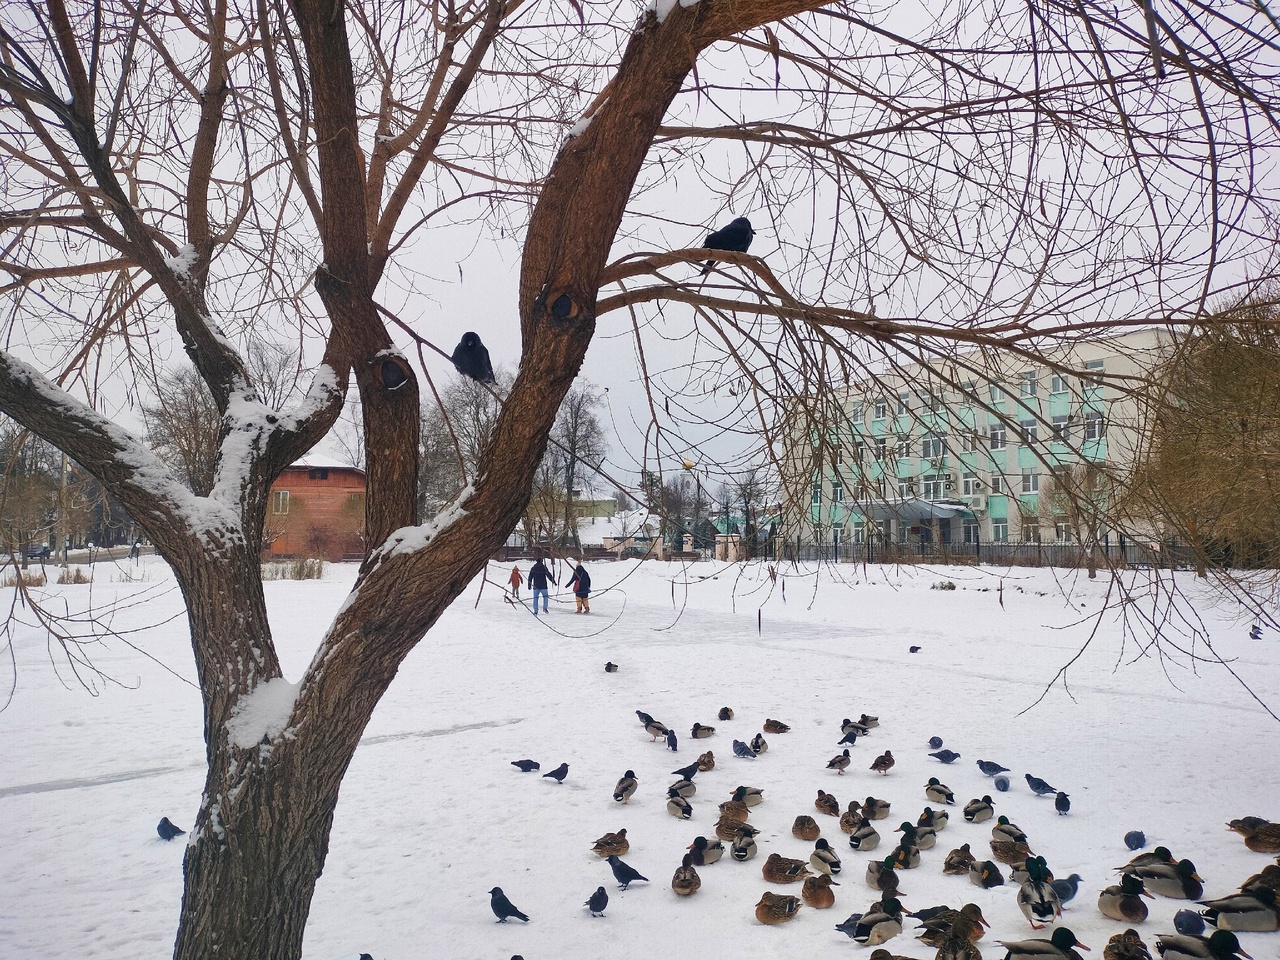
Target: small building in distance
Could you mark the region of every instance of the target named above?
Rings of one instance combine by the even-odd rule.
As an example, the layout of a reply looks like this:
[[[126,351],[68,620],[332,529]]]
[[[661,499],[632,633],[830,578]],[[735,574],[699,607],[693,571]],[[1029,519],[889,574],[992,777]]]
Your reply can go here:
[[[319,456],[308,456],[286,468],[272,485],[264,533],[264,559],[316,558],[332,562],[363,558],[366,484],[366,475],[361,469]]]

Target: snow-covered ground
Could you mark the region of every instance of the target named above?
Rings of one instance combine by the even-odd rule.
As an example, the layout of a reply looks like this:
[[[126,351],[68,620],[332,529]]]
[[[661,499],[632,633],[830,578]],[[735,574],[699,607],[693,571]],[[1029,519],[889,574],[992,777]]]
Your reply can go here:
[[[1280,820],[1280,727],[1223,666],[1174,652],[1191,641],[1168,624],[1164,655],[1101,609],[1108,581],[1070,580],[1068,593],[1053,572],[940,569],[786,568],[774,585],[763,566],[593,564],[592,615],[580,618],[563,592],[542,621],[500,599],[509,566],[494,564],[482,594],[474,584],[409,659],[374,717],[346,779],[307,934],[307,958],[487,958],[652,960],[659,957],[754,958],[864,956],[870,953],[832,928],[878,897],[863,880],[867,860],[890,852],[893,827],[923,810],[925,781],[938,776],[963,802],[989,792],[1060,877],[1078,871],[1085,879],[1062,921],[1098,954],[1118,925],[1097,913],[1097,894],[1129,856],[1121,837],[1134,828],[1196,863],[1209,896],[1225,895],[1273,858],[1250,852],[1223,823],[1244,814]],[[167,957],[170,953],[181,893],[182,844],[156,838],[161,815],[189,828],[203,783],[200,709],[179,597],[163,565],[152,560],[140,582],[122,582],[122,568],[99,564],[93,586],[50,587],[45,593],[78,614],[91,604],[113,632],[88,652],[110,681],[86,693],[44,631],[22,626],[12,638],[16,689],[0,720],[0,956],[8,960]],[[765,928],[752,915],[762,891],[800,892],[764,882],[760,869],[768,852],[806,858],[813,846],[791,837],[791,823],[799,813],[813,814],[846,862],[834,910],[803,908],[793,923]],[[993,941],[1031,936],[1009,886],[986,891],[940,871],[946,852],[966,841],[985,854],[990,827],[965,824],[957,809],[937,845],[901,882],[908,908],[978,901],[993,927],[982,944],[988,958],[1003,956]],[[764,787],[766,800],[750,817],[762,831],[758,859],[707,866],[698,895],[678,899],[668,884],[685,848],[697,834],[713,835],[716,806],[738,783]],[[267,583],[268,597],[287,675],[294,680],[355,575],[353,566],[336,566],[324,581]],[[1212,601],[1191,579],[1179,582],[1192,596],[1215,650],[1275,710],[1280,711],[1280,645],[1274,632],[1255,643],[1232,604]],[[812,807],[819,787],[846,802],[872,794],[893,801],[880,849],[851,852],[835,821]],[[665,789],[675,770],[710,747],[716,768],[698,776],[693,820],[680,823],[665,812]],[[651,879],[621,894],[591,842],[623,826],[633,845],[625,860]],[[855,746],[846,776],[828,770],[844,716],[880,715],[881,726]],[[730,741],[756,734],[767,716],[791,724],[756,761],[733,758]],[[1073,810],[1064,818],[1022,782],[1028,771],[1070,793]],[[682,734],[678,754],[650,741],[634,714],[644,709]],[[486,891],[498,885],[533,922],[495,925]],[[509,765],[523,757],[571,767],[563,786]],[[1001,795],[974,764],[981,757],[1013,768],[1013,789]],[[1150,942],[1184,903],[1158,898],[1142,931]],[[1242,944],[1257,959],[1280,957],[1280,934],[1243,934]],[[630,767],[641,787],[626,807],[610,799],[614,783]],[[581,903],[602,883],[612,896],[604,919],[592,919]],[[887,944],[895,954],[930,959],[935,951],[904,935]],[[927,756],[932,735],[963,756],[949,767]],[[887,778],[867,768],[887,748],[898,760]],[[694,721],[717,726],[715,737],[695,743],[686,736]],[[737,712],[731,723],[715,720],[721,705]],[[1150,599],[1131,608],[1134,619],[1151,612]],[[1069,662],[1065,686],[1054,675]]]

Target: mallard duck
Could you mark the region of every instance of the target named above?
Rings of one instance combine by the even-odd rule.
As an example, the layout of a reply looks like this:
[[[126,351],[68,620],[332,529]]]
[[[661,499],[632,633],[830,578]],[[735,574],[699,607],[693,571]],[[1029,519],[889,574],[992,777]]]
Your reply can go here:
[[[981,862],[974,862],[969,869],[969,878],[972,883],[984,888],[990,888],[1004,884],[1004,878],[996,864],[990,860]]]
[[[814,841],[820,836],[821,832],[817,822],[810,816],[802,814],[796,817],[793,823],[792,832],[796,838],[806,841]]]
[[[842,721],[841,730],[843,735],[847,735],[851,733],[861,736],[868,734],[870,728],[865,725],[847,718]]]
[[[1272,932],[1280,929],[1280,912],[1277,908],[1275,891],[1267,887],[1261,887],[1249,893],[1242,893],[1216,900],[1200,901],[1205,908],[1201,913],[1207,921],[1222,930],[1261,932]]]
[[[879,720],[878,716],[870,716],[864,713],[860,715],[859,723],[868,729],[879,726]]]
[[[613,795],[613,799],[618,802],[625,804],[629,802],[629,798],[635,793],[638,787],[638,783],[633,770],[627,770],[621,779],[617,782]]]
[[[971,942],[979,941],[984,936],[984,928],[989,926],[982,914],[980,906],[974,903],[968,903],[958,910],[947,909],[935,914],[922,922],[921,932],[916,935],[922,942],[938,948],[948,938],[956,938]]]
[[[668,790],[668,798],[666,806],[667,812],[676,818],[686,820],[691,818],[692,812],[692,807],[688,800],[682,797],[679,792],[673,788]]]
[[[882,948],[878,948],[869,953],[868,960],[911,960],[913,959],[896,955]]]
[[[762,866],[762,874],[767,881],[778,883],[789,883],[799,881],[810,875],[808,864],[804,861],[786,858],[777,853],[771,853]]]
[[[645,725],[645,730],[651,734],[651,742],[655,742],[660,738],[665,739],[670,732],[669,728],[657,720],[650,719]]]
[[[1050,939],[1036,939],[1021,941],[998,941],[1007,951],[1006,960],[1081,960],[1079,953],[1073,949],[1077,945],[1087,950],[1089,948],[1078,941],[1074,934],[1069,928],[1061,927],[1054,930]]]
[[[887,775],[888,771],[894,766],[895,761],[890,751],[886,750],[885,752],[874,760],[870,767],[871,771]]]
[[[967,874],[970,867],[976,860],[970,849],[969,843],[964,843],[960,847],[950,851],[944,861],[943,870],[944,874],[954,875]]]
[[[734,791],[731,798],[750,807],[758,805],[763,801],[763,792],[762,788],[739,785]]]
[[[827,769],[835,769],[839,775],[843,775],[844,771],[851,763],[851,757],[847,748],[839,755],[837,755],[830,759],[827,765]]]
[[[714,768],[715,764],[715,758],[712,751],[707,751],[699,756],[697,762],[697,767],[700,772],[705,772]]]
[[[769,746],[762,733],[757,733],[752,739],[749,744],[752,750],[758,755],[768,751]]]
[[[879,834],[869,821],[863,820],[859,827],[855,829],[849,838],[849,844],[852,849],[860,851],[868,851],[873,849],[879,844],[880,838]]]
[[[693,781],[687,778],[682,778],[669,785],[669,791],[675,790],[682,797],[687,799],[696,794],[696,786]]]
[[[1227,930],[1217,930],[1210,937],[1162,934],[1156,939],[1156,948],[1164,960],[1231,960],[1236,957],[1243,957],[1252,960],[1251,955],[1244,951],[1234,933]]]
[[[840,807],[836,798],[831,794],[819,789],[815,801],[815,808],[821,813],[832,816],[839,816],[840,812]]]
[[[731,721],[734,717],[734,711],[729,707],[725,706],[725,707],[720,708],[717,719],[721,721]]]
[[[871,820],[878,820],[887,818],[890,815],[891,805],[889,801],[883,800],[868,796],[862,804],[861,811],[864,817]]]
[[[941,942],[935,955],[935,960],[983,960],[982,955],[976,944],[959,936],[949,936]]]
[[[730,842],[737,838],[741,832],[746,831],[753,837],[758,834],[759,830],[742,821],[726,816],[722,816],[715,822],[714,831],[719,839]]]
[[[993,802],[989,795],[985,795],[981,798],[969,801],[963,809],[963,815],[966,821],[973,823],[981,823],[991,819],[994,814]]]
[[[749,808],[746,804],[736,800],[731,799],[720,804],[718,808],[720,813],[733,819],[744,821],[748,820],[749,816]]]
[[[607,833],[595,842],[592,849],[598,855],[604,857],[611,855],[621,856],[626,854],[630,847],[625,827],[614,833]]]
[[[945,804],[954,804],[954,796],[950,788],[943,784],[935,777],[930,777],[924,789],[926,797],[930,802]]]
[[[833,875],[838,875],[842,868],[841,860],[835,852],[831,849],[828,840],[820,838],[815,841],[815,849],[810,855],[810,863],[816,872]]]
[[[1011,841],[1026,844],[1028,843],[1028,837],[1017,825],[1012,823],[1007,816],[1001,815],[992,829],[991,834],[993,840],[1004,841]]]
[[[1123,872],[1136,875],[1142,879],[1147,889],[1153,893],[1174,899],[1198,900],[1203,894],[1202,878],[1197,874],[1194,864],[1190,860],[1184,859],[1174,864],[1154,864],[1132,868],[1126,867]]]
[[[878,909],[871,909],[860,917],[851,938],[858,942],[871,946],[885,942],[902,932],[902,907],[896,897],[889,896],[883,899]]]
[[[689,896],[697,892],[701,885],[701,880],[693,864],[693,858],[691,854],[685,854],[682,860],[682,865],[675,871],[671,883],[673,891],[679,896]]]
[[[936,829],[929,826],[922,826],[918,825],[913,828],[912,840],[910,841],[921,850],[930,849],[936,845]],[[904,841],[906,838],[906,834],[904,831]]]
[[[691,726],[691,739],[703,739],[711,737],[715,734],[715,728],[711,726],[707,726],[696,722]]]
[[[1033,862],[1037,863],[1046,882],[1053,883],[1054,877],[1043,857],[1029,857],[1028,859],[1010,865],[1010,874],[1009,879],[1020,885],[1031,879],[1031,872],[1027,866]]]
[[[839,822],[840,829],[847,834],[853,833],[864,821],[858,801],[850,801],[847,810],[840,815]]]
[[[745,862],[753,858],[757,852],[757,846],[750,831],[743,831],[732,841],[730,849],[732,857],[739,862]]]
[[[1017,903],[1033,929],[1040,929],[1055,922],[1061,914],[1061,903],[1049,880],[1045,880],[1045,873],[1038,860],[1033,858],[1026,863],[1028,879],[1022,884],[1017,895]]]
[[[618,665],[610,661],[606,663],[604,667],[604,671],[608,673],[613,673],[618,671]]]
[[[1099,894],[1098,909],[1105,916],[1112,919],[1132,923],[1140,923],[1146,921],[1149,909],[1142,898],[1152,896],[1146,892],[1142,879],[1132,874],[1122,874],[1120,883],[1108,886]]]
[[[693,863],[698,866],[708,866],[718,861],[726,851],[723,844],[719,839],[712,841],[703,836],[698,836],[688,848]]]
[[[949,825],[949,813],[945,810],[934,810],[930,807],[926,806],[917,821],[917,827],[930,827],[937,831],[942,831]]]
[[[1247,892],[1263,888],[1268,888],[1280,894],[1280,864],[1268,864],[1259,873],[1252,876],[1241,885],[1241,892]]]
[[[913,869],[919,866],[921,858],[920,849],[914,843],[910,843],[904,838],[894,850],[893,855],[897,869]]]
[[[1104,948],[1103,955],[1103,960],[1152,960],[1145,944],[1137,932],[1132,929],[1128,929],[1123,932],[1112,936]]]
[[[1280,823],[1274,823],[1258,817],[1245,817],[1231,821],[1226,825],[1229,829],[1243,836],[1247,848],[1253,851],[1263,853],[1280,853]]]
[[[805,878],[802,888],[803,901],[812,907],[820,909],[833,907],[835,901],[831,885],[840,885],[827,873]]]
[[[1175,864],[1177,860],[1166,846],[1157,846],[1151,851],[1137,855],[1125,865],[1115,869],[1122,870],[1156,864]]]
[[[991,840],[990,845],[992,853],[996,860],[1011,865],[1028,859],[1032,852],[1027,844],[1011,841]]]
[[[800,901],[796,896],[779,895],[766,891],[762,896],[755,908],[756,919],[763,924],[772,925],[783,923],[793,918],[799,909]]]
[[[788,733],[792,728],[788,725],[780,721],[767,718],[763,725],[763,731],[772,734],[783,734]]]
[[[886,893],[895,894],[899,892],[900,876],[896,869],[896,862],[894,856],[890,855],[882,861],[872,860],[868,862],[865,877],[866,883],[871,887]]]

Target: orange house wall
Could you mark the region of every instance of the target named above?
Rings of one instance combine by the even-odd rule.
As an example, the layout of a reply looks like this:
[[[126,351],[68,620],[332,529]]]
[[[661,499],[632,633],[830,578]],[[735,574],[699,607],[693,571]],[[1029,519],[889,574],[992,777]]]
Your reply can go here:
[[[364,473],[354,468],[328,467],[327,479],[310,479],[311,467],[288,467],[272,486],[266,519],[268,546],[266,552],[269,557],[314,557],[337,563],[346,556],[363,555],[364,503],[366,485]],[[288,513],[274,513],[277,491],[289,491]]]

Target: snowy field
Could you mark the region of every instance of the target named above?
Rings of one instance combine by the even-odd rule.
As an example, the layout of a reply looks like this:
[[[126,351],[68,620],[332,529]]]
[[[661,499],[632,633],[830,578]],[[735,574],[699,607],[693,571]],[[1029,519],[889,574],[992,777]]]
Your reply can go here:
[[[988,958],[1003,956],[993,940],[1033,936],[1015,903],[1015,886],[983,890],[940,871],[946,852],[966,841],[986,856],[991,825],[964,824],[957,807],[988,792],[1060,877],[1076,871],[1085,879],[1062,919],[1095,953],[1123,926],[1100,916],[1096,897],[1130,855],[1121,838],[1134,828],[1196,863],[1210,897],[1225,895],[1273,859],[1250,851],[1223,823],[1247,814],[1280,821],[1280,727],[1221,665],[1161,655],[1101,608],[1108,581],[1058,580],[1052,571],[976,571],[959,568],[786,570],[774,585],[761,566],[593,564],[592,615],[580,618],[563,591],[542,621],[500,600],[508,566],[492,565],[482,594],[474,583],[407,662],[375,715],[347,776],[306,937],[307,958],[484,958],[652,960],[663,958],[865,957],[870,953],[832,928],[878,897],[863,879],[867,860],[890,852],[896,825],[921,814],[927,778],[936,776],[956,792],[952,824],[901,883],[907,908],[977,901],[993,926],[980,945]],[[122,568],[98,564],[93,586],[49,587],[44,596],[78,615],[92,608],[118,636],[94,645],[89,654],[111,681],[85,693],[41,629],[21,627],[12,640],[16,689],[0,720],[0,958],[7,960],[135,960],[170,956],[181,893],[182,841],[164,843],[154,833],[161,815],[190,828],[202,786],[200,706],[179,597],[165,567],[153,559],[138,582],[123,582]],[[802,909],[794,922],[766,928],[752,912],[763,890],[800,894],[763,881],[760,868],[769,852],[806,859],[813,846],[791,837],[792,820],[813,814],[846,863],[833,910]],[[294,680],[355,575],[354,566],[334,566],[324,581],[267,583],[267,594],[287,675]],[[745,865],[727,859],[701,870],[702,890],[690,899],[673,895],[670,877],[696,834],[713,835],[716,807],[739,783],[763,787],[766,800],[752,811],[761,855]],[[1217,653],[1280,713],[1280,641],[1274,633],[1255,643],[1235,606],[1208,598],[1189,577],[1189,592]],[[834,820],[813,810],[819,787],[846,802],[872,794],[893,802],[876,852],[852,852]],[[710,748],[718,765],[697,777],[693,820],[679,823],[664,808],[670,772]],[[652,880],[621,893],[590,844],[623,826],[633,845],[625,860]],[[847,775],[828,770],[845,716],[879,715],[882,725],[853,748]],[[791,724],[756,761],[733,758],[731,739],[750,739],[768,716]],[[1063,818],[1024,785],[1029,771],[1071,794],[1072,812]],[[644,709],[682,734],[678,754],[652,742],[634,716]],[[495,925],[486,891],[498,885],[533,922]],[[509,765],[523,757],[571,767],[563,786]],[[1142,933],[1151,944],[1183,902],[1157,898]],[[1280,957],[1280,934],[1241,934],[1242,945],[1258,960]],[[981,758],[1012,767],[1013,788],[1002,795],[974,764]],[[611,800],[613,785],[628,767],[639,777],[640,789],[627,807]],[[887,944],[894,954],[932,959],[934,951],[905,934]],[[601,884],[611,892],[605,918],[593,920],[581,903]],[[949,767],[927,756],[932,735],[963,756]],[[887,748],[898,761],[887,778],[867,768]],[[718,728],[710,741],[688,739],[694,721]],[[1185,648],[1190,641],[1170,624],[1165,639]],[[716,721],[720,706],[733,707],[734,721]],[[1054,674],[1071,660],[1066,689]]]

